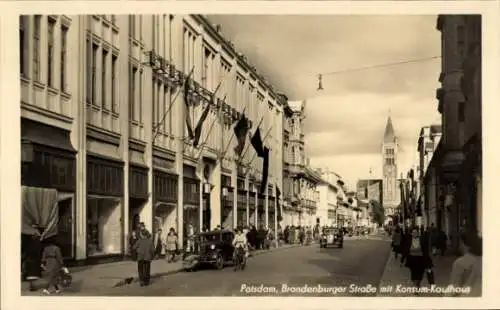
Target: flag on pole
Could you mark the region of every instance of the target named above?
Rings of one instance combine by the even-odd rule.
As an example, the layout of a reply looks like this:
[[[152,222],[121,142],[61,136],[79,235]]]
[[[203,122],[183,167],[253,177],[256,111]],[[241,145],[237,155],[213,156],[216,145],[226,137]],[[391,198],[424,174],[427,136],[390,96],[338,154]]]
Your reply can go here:
[[[280,222],[283,220],[282,215],[280,200],[281,192],[278,186],[276,184],[276,197],[277,221]]]
[[[184,82],[184,94],[183,92],[184,101],[186,108],[186,122],[188,134],[188,138],[191,140],[195,138],[193,130],[189,113],[190,107],[190,103],[191,99],[189,94],[190,92],[190,78],[192,71],[191,72],[186,78]]]
[[[245,146],[246,142],[247,133],[249,129],[249,125],[248,120],[245,116],[246,115],[242,114],[238,122],[234,128],[234,133],[237,139],[237,145],[234,149],[237,155],[240,156]]]
[[[201,131],[203,127],[203,125],[207,117],[210,110],[210,104],[207,103],[206,107],[201,116],[196,126],[194,133],[194,138],[193,145],[197,147],[201,136]]]
[[[256,152],[259,157],[264,157],[265,153],[263,143],[260,132],[260,128],[257,128],[254,134],[251,139],[251,143],[254,148]]]
[[[262,180],[260,190],[260,195],[264,194],[267,187],[268,176],[269,162],[269,148],[265,147],[264,146],[263,155],[263,161]]]

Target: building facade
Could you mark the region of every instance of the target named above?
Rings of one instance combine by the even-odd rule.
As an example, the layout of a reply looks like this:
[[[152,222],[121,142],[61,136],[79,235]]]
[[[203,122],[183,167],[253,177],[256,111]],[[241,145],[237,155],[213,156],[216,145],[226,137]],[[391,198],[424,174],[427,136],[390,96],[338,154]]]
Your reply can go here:
[[[453,249],[458,247],[457,235],[460,230],[474,231],[481,235],[482,228],[482,168],[481,79],[481,15],[440,15],[437,20],[437,29],[441,32],[442,52],[442,66],[439,80],[443,86],[437,90],[438,110],[442,116],[442,136],[440,144],[433,158],[436,157],[437,176],[439,187],[438,226],[445,229],[452,240]]]
[[[442,129],[440,125],[429,125],[421,128],[419,136],[417,149],[419,156],[419,161],[418,178],[420,198],[424,206],[423,219],[423,225],[426,227],[436,224],[436,197],[435,182],[425,182],[426,172],[427,172],[434,153],[440,141]],[[428,178],[433,178],[430,174]]]
[[[128,237],[138,222],[144,222],[149,231],[176,229],[183,249],[190,230],[212,229],[219,225],[230,228],[240,224],[252,224],[270,227],[276,223],[276,187],[282,188],[283,153],[282,140],[283,100],[254,68],[206,17],[198,15],[152,15],[20,16],[20,29],[22,137],[22,186],[56,189],[58,193],[59,235],[65,257],[80,262],[124,257],[128,252]],[[264,144],[270,148],[269,181],[264,195],[257,195],[262,176],[262,162],[248,142],[240,157],[235,152],[234,124],[242,114],[251,121],[251,134],[259,127],[262,133]],[[189,134],[196,126],[199,130],[197,144]]]
[[[320,225],[324,225],[326,223],[327,226],[342,227],[348,223],[349,211],[350,206],[348,202],[347,191],[342,177],[338,174],[326,168],[324,169],[316,169],[323,181],[323,183],[319,185],[320,193],[320,201],[318,211],[319,214],[325,214],[325,208],[326,210],[326,222],[322,221],[320,216]],[[326,195],[321,195],[326,192]]]
[[[398,156],[399,148],[398,141],[393,126],[391,117],[389,115],[386,125],[383,138],[382,147],[383,187],[383,204],[386,217],[392,216],[395,212],[401,201],[398,180]]]

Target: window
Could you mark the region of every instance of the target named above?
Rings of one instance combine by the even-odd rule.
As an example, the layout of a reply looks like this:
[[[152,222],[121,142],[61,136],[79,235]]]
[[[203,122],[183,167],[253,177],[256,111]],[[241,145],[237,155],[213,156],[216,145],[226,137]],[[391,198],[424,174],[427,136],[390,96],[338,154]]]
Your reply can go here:
[[[69,28],[62,24],[61,29],[61,57],[60,62],[61,60],[60,81],[60,88],[63,92],[67,91],[66,75],[67,65],[67,39],[68,29]]]
[[[135,112],[136,96],[136,84],[135,84],[137,73],[137,67],[133,66],[131,66],[129,77],[129,119],[132,120],[137,120],[137,116]]]
[[[116,73],[117,61],[117,57],[116,55],[112,55],[111,62],[111,100],[112,112],[114,113],[118,113],[118,103],[116,99]]]
[[[47,85],[50,87],[54,87],[54,36],[55,20],[48,18],[48,27],[47,31],[48,39],[47,37],[48,43],[47,61],[48,69],[47,67],[48,72],[47,79]]]
[[[28,28],[28,17],[26,16],[20,16],[19,19],[20,26],[19,30],[20,50],[20,72],[22,76],[27,77],[28,77],[28,71],[27,58],[28,54],[27,52],[28,40],[27,36]]]
[[[139,82],[138,80],[139,86],[139,97],[137,102],[138,114],[138,120],[141,124],[142,122],[142,90],[143,72],[144,71],[140,70],[139,75]]]
[[[89,104],[91,103],[92,83],[92,61],[91,44],[89,39],[87,37],[86,44],[87,49],[86,58],[86,103]]]
[[[111,15],[111,23],[114,25],[116,25],[116,15]]]
[[[91,92],[91,103],[95,105],[97,104],[96,98],[97,84],[97,74],[96,70],[97,70],[96,66],[98,49],[98,45],[94,43],[92,43],[92,54],[91,81],[92,85]]]
[[[458,121],[460,122],[464,122],[465,120],[465,102],[459,102],[458,111]]]
[[[33,76],[36,81],[40,81],[40,39],[41,19],[41,15],[35,15],[34,18],[33,47]]]
[[[109,110],[109,108],[107,98],[107,94],[106,89],[107,91],[106,79],[106,75],[107,61],[109,52],[107,50],[103,50],[102,58],[101,63],[102,61],[101,68],[101,97],[102,107],[107,110]]]

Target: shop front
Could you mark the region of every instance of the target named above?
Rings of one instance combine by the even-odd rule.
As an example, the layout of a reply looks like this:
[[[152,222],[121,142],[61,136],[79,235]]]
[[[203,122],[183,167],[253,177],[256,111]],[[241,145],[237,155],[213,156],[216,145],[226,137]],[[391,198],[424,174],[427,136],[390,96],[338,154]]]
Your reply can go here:
[[[248,206],[249,218],[249,226],[253,226],[257,227],[256,218],[257,211],[256,208],[256,192],[250,191],[249,194]]]
[[[266,216],[265,211],[265,195],[262,195],[258,194],[257,203],[257,227],[260,228],[264,228],[266,224],[265,217]]]
[[[159,228],[166,234],[172,228],[178,231],[176,220],[177,216],[178,186],[178,176],[174,174],[157,169],[153,169],[153,200],[154,212],[153,231],[156,232]]]
[[[233,218],[234,214],[233,210],[234,200],[234,189],[231,185],[231,177],[223,174],[221,176],[221,226],[224,228],[229,229],[233,228]]]
[[[247,199],[247,192],[245,188],[245,180],[242,178],[238,178],[237,187],[238,190],[237,195],[237,224],[239,227],[243,227],[247,225],[248,208]]]
[[[21,174],[22,196],[22,230],[21,249],[23,254],[29,251],[33,231],[32,227],[38,227],[44,237],[55,237],[61,248],[64,259],[75,259],[75,248],[76,244],[75,225],[76,161],[75,157],[76,153],[70,142],[69,132],[64,130],[22,118],[21,123]]]
[[[275,224],[276,202],[276,198],[273,196],[268,196],[268,228],[274,230],[275,228]]]
[[[128,231],[130,232],[138,229],[139,223],[146,220],[140,218],[140,214],[146,203],[149,195],[148,190],[148,168],[142,165],[130,163],[129,170],[129,199],[128,222]]]
[[[183,230],[190,225],[194,231],[200,231],[200,183],[199,179],[191,177],[184,176],[183,181],[183,200],[184,204],[183,215],[183,227],[178,227],[178,230]],[[210,217],[210,208],[206,209],[205,205],[209,200],[204,195],[203,200],[203,223],[207,223],[205,217]],[[187,243],[186,234],[183,234],[184,238],[183,243],[185,248]]]
[[[87,155],[87,239],[86,246],[88,258],[94,258],[116,256],[120,256],[123,254],[124,242],[123,224],[122,220],[123,216],[123,210],[122,201],[124,192],[123,191],[123,162],[107,158],[97,155]]]

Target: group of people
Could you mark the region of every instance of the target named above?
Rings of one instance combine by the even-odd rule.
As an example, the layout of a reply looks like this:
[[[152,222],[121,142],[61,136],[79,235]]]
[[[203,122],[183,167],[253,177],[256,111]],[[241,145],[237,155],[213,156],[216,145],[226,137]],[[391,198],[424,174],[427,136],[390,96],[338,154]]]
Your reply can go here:
[[[284,230],[283,233],[284,242],[287,244],[299,244],[303,245],[306,244],[310,244],[319,237],[319,226],[317,225],[313,227],[309,226],[301,226],[287,225]]]
[[[447,237],[444,231],[440,231],[432,223],[431,227],[425,228],[416,226],[405,229],[397,226],[392,233],[392,247],[396,261],[399,257],[401,267],[409,268],[411,280],[416,287],[420,287],[425,276],[430,284],[435,284],[433,257],[439,253],[441,256],[445,255],[446,249]],[[462,256],[456,259],[453,265],[449,283],[457,287],[461,287],[470,286],[472,291],[471,294],[476,294],[480,290],[482,273],[482,244],[481,239],[477,234],[469,232],[468,233],[462,232],[459,237],[459,249]]]
[[[145,224],[141,221],[130,234],[129,246],[130,254],[133,260],[137,261],[137,264],[139,280],[141,286],[146,286],[150,285],[151,271],[151,262],[161,256],[163,249],[165,252],[165,258],[168,263],[173,262],[178,248],[178,237],[174,228],[170,228],[168,234],[164,234],[161,228],[158,228],[154,236],[146,229]]]

